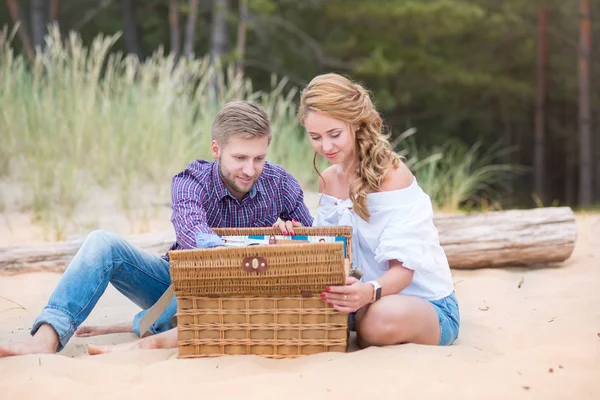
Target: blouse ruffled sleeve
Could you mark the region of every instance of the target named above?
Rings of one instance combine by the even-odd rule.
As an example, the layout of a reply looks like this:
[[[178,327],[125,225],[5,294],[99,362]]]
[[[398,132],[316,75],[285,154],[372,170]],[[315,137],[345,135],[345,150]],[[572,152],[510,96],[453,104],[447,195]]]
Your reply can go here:
[[[389,211],[388,219],[380,235],[378,244],[375,250],[375,259],[382,269],[389,270],[389,264],[384,261],[399,260],[407,269],[426,271],[430,270],[434,265],[432,252],[433,246],[439,244],[438,234],[433,222],[433,213],[430,202],[422,201],[409,208],[402,207],[402,211],[392,206]]]

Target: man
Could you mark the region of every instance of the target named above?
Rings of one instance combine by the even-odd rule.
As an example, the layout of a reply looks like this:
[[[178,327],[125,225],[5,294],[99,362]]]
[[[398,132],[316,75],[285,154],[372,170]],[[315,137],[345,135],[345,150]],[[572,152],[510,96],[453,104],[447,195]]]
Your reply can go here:
[[[280,219],[279,225],[283,232],[293,234],[293,225],[311,226],[313,220],[303,200],[303,193],[297,181],[281,167],[265,161],[271,138],[271,129],[267,115],[261,108],[249,102],[235,100],[225,105],[213,121],[211,150],[216,162],[197,160],[192,162],[172,179],[172,218],[177,239],[170,250],[217,246],[223,243],[210,227],[271,227]],[[0,357],[36,353],[52,353],[62,350],[73,335],[84,336],[121,332],[134,332],[140,337],[146,332],[140,332],[140,320],[171,285],[168,253],[160,257],[136,247],[116,235],[101,230],[90,233],[66,270],[44,309],[34,323],[29,341],[8,347],[0,346]],[[88,316],[107,287],[109,282],[119,291],[143,309],[134,318],[132,323],[100,327],[79,327]],[[171,342],[165,342],[163,338],[176,341],[176,332],[170,320],[177,313],[174,299],[148,330],[154,335],[133,343],[131,347],[174,347]],[[90,345],[87,350],[92,354],[111,350]]]

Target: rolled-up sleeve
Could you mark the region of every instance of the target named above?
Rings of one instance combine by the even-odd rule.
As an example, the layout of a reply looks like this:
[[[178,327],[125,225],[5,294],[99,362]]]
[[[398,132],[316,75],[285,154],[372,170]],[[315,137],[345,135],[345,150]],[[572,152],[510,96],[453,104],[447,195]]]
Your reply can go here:
[[[395,213],[391,215],[380,235],[379,239],[379,243],[375,250],[375,259],[382,268],[389,269],[389,263],[384,262],[391,260],[398,260],[402,263],[404,267],[415,271],[419,270],[424,271],[430,270],[434,265],[433,258],[430,247],[432,235],[438,235],[432,222],[432,213],[425,204],[414,206],[410,213]]]
[[[172,181],[172,208],[173,210],[171,218],[174,228],[177,242],[184,248],[197,248],[197,235],[201,234],[214,235],[214,231],[208,226],[206,218],[206,213],[201,201],[204,188],[186,169],[175,176]]]

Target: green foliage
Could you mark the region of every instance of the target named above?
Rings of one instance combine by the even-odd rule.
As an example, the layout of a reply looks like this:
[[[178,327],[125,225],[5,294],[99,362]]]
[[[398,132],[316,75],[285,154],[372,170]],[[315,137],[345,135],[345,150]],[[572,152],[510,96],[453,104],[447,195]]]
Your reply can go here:
[[[510,191],[510,181],[527,170],[522,166],[505,162],[505,157],[516,149],[507,148],[498,143],[484,150],[479,142],[469,147],[455,140],[449,140],[441,145],[430,148],[419,148],[414,139],[415,129],[409,129],[399,136],[392,144],[395,150],[406,159],[406,163],[415,174],[420,186],[429,196],[435,209],[442,212],[456,212],[460,210],[465,210],[495,208],[502,208],[504,201],[503,196]]]
[[[37,219],[60,237],[68,231],[68,221],[94,185],[120,189],[120,202],[125,210],[138,205],[140,193],[130,183],[139,181],[157,188],[157,202],[168,202],[169,178],[191,159],[209,157],[207,149],[209,127],[217,108],[230,98],[254,98],[266,107],[272,117],[275,135],[269,158],[291,170],[307,188],[315,189],[316,176],[311,169],[313,152],[295,118],[298,89],[317,74],[334,71],[350,74],[372,92],[378,109],[397,137],[409,127],[419,128],[418,144],[406,154],[439,209],[467,208],[497,202],[504,183],[512,182],[513,195],[525,200],[519,205],[534,205],[530,192],[530,175],[521,170],[517,177],[496,165],[532,164],[535,89],[536,15],[540,1],[438,0],[248,0],[250,15],[245,56],[245,80],[234,76],[228,62],[238,59],[234,47],[238,15],[235,1],[229,14],[229,53],[223,56],[224,67],[215,70],[204,58],[177,62],[159,49],[169,47],[168,2],[140,1],[136,9],[142,46],[149,58],[141,61],[123,54],[121,3],[84,0],[61,2],[61,26],[66,45],[53,30],[47,51],[30,66],[18,54],[21,43],[6,30],[0,37],[0,178],[22,182],[28,209],[33,210]],[[576,176],[578,95],[577,63],[578,11],[576,2],[547,0],[550,10],[550,59],[546,121],[549,184],[562,202],[568,177]],[[210,39],[211,2],[200,2],[194,54],[208,54]],[[600,98],[600,63],[592,63],[592,109],[597,111]],[[501,140],[515,150],[501,160],[481,149],[491,149]],[[6,7],[0,1],[0,26],[12,23]],[[180,2],[180,26],[183,32],[188,11],[186,2]],[[217,76],[217,94],[207,90],[212,76]],[[592,2],[592,15],[600,15],[600,2]],[[593,37],[599,37],[600,24],[592,23]],[[65,34],[72,27],[78,34]],[[321,170],[328,163],[319,159]],[[489,178],[487,185],[476,182]]]
[[[65,43],[61,42],[58,31],[53,29],[45,53],[38,53],[30,71],[23,59],[15,55],[5,32],[0,37],[0,100],[3,104],[0,122],[4,145],[0,147],[0,159],[6,160],[7,168],[2,173],[23,188],[27,202],[22,206],[33,211],[34,218],[58,239],[64,238],[77,208],[96,186],[118,189],[121,207],[134,218],[133,209],[147,203],[139,189],[145,186],[151,186],[155,195],[154,202],[169,203],[169,185],[171,177],[195,158],[209,158],[210,128],[215,115],[224,103],[232,99],[254,99],[266,109],[272,121],[274,137],[269,158],[294,172],[303,184],[308,185],[317,181],[305,167],[313,161],[306,137],[295,121],[295,104],[291,101],[296,91],[284,92],[285,80],[280,82],[269,93],[254,90],[250,81],[235,77],[231,67],[215,71],[205,59],[182,60],[176,65],[174,59],[157,52],[146,62],[140,63],[137,58],[109,52],[118,36],[98,36],[89,49],[83,45],[79,36],[73,33]],[[217,77],[217,89],[215,93],[208,89],[212,76]]]

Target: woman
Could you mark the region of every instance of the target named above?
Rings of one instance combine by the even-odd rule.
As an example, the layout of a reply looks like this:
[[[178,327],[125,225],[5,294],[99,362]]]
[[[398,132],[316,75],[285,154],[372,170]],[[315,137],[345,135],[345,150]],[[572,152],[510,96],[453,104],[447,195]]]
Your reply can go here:
[[[450,345],[457,339],[459,330],[459,312],[447,259],[438,239],[438,234],[433,222],[433,212],[429,196],[422,191],[412,173],[393,150],[382,131],[382,121],[367,92],[363,87],[337,74],[327,74],[315,77],[303,91],[299,108],[299,120],[306,129],[316,153],[327,158],[333,164],[319,175],[320,206],[313,226],[351,225],[353,229],[353,264],[364,273],[361,279],[348,278],[345,286],[328,288],[320,297],[337,310],[350,314],[351,324],[358,334],[359,346],[411,343],[435,345]],[[282,230],[292,231],[295,223],[282,224]]]

